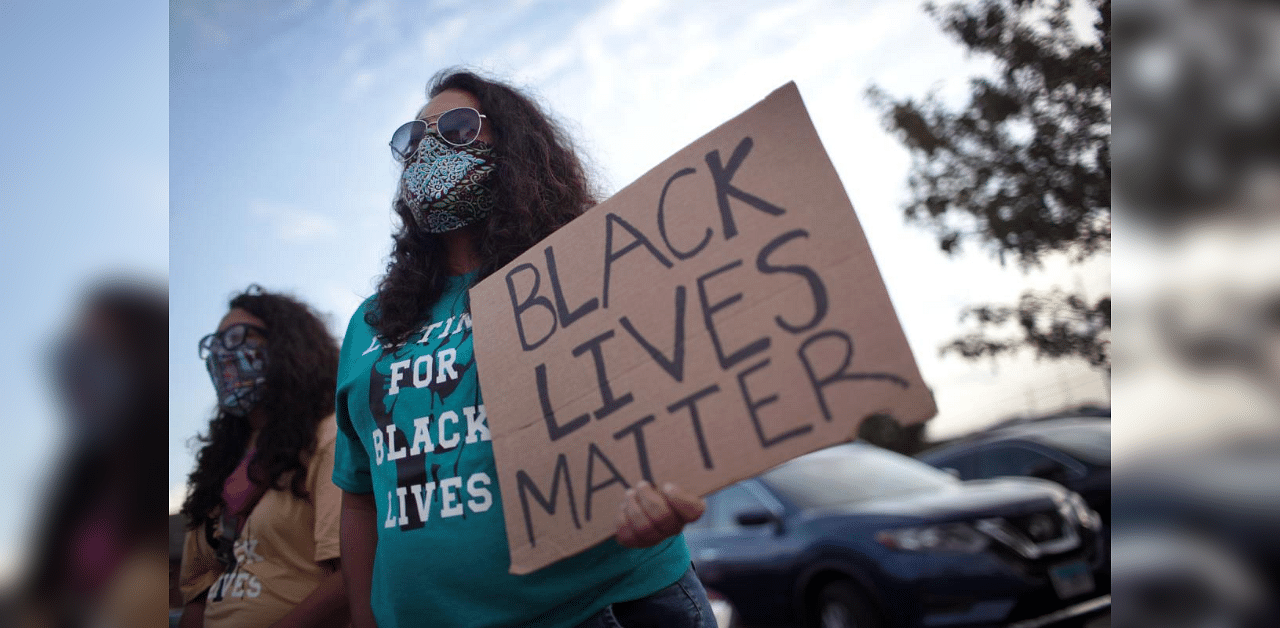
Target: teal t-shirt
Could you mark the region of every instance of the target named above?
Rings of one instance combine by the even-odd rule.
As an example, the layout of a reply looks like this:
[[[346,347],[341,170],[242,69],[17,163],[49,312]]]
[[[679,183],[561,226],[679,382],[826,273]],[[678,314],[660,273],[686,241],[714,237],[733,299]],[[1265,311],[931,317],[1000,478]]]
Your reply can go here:
[[[348,493],[374,494],[379,530],[370,603],[380,628],[423,626],[572,626],[611,603],[644,597],[676,581],[688,568],[691,560],[682,534],[648,549],[625,549],[612,539],[528,575],[512,576],[492,445],[472,351],[471,321],[465,295],[476,274],[450,277],[448,289],[404,347],[387,351],[363,319],[373,300],[367,300],[351,317],[341,350],[336,407],[338,431],[333,482]]]

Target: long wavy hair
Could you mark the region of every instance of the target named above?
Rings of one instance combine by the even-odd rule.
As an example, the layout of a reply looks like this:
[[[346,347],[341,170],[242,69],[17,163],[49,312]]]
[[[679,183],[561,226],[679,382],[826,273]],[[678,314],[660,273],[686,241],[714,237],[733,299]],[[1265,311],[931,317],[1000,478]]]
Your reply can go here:
[[[465,70],[447,69],[434,76],[426,92],[431,99],[448,89],[462,90],[477,98],[491,130],[497,164],[491,187],[497,201],[493,214],[476,225],[481,265],[476,281],[485,278],[597,203],[597,195],[567,133],[527,95],[512,87]],[[438,236],[418,228],[409,208],[398,195],[393,205],[401,223],[393,238],[393,246],[386,272],[379,282],[374,306],[366,312],[365,320],[389,347],[405,342],[421,323],[422,318],[443,292],[448,274],[445,249]]]
[[[289,490],[300,498],[307,498],[305,466],[315,446],[315,434],[318,423],[333,412],[339,351],[335,340],[328,331],[320,315],[307,305],[289,296],[267,292],[255,284],[229,300],[229,309],[241,309],[261,319],[266,326],[268,363],[262,407],[269,418],[258,437],[256,451],[249,465],[250,478],[257,484],[280,490]],[[252,431],[248,417],[232,415],[219,408],[206,433],[197,437],[204,444],[196,457],[196,466],[189,477],[190,492],[181,508],[190,528],[194,529],[205,523],[220,503],[223,484],[243,457]],[[285,486],[283,477],[292,472],[291,481]]]

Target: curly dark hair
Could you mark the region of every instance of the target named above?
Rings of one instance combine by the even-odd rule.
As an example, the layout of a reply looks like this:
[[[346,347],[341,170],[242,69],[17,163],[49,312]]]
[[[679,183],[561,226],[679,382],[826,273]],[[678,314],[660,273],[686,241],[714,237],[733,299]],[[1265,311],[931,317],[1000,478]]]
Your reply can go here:
[[[434,76],[426,92],[430,99],[450,88],[465,91],[477,99],[491,129],[497,164],[492,186],[497,206],[491,215],[476,225],[481,265],[476,281],[483,279],[595,204],[598,197],[566,132],[527,95],[510,86],[465,70],[445,69]],[[438,236],[418,228],[407,205],[397,196],[393,206],[402,223],[393,237],[393,247],[387,269],[378,286],[375,305],[367,310],[364,321],[375,329],[387,347],[404,343],[420,324],[422,316],[442,295],[448,274],[444,248]]]
[[[305,463],[314,449],[316,428],[319,422],[333,412],[339,351],[336,343],[319,314],[305,303],[286,295],[268,292],[252,284],[248,289],[230,298],[229,309],[241,309],[261,319],[266,325],[268,360],[263,408],[269,419],[258,437],[256,452],[249,466],[250,478],[256,483],[285,491],[281,477],[294,471],[289,488],[298,497],[305,498]],[[220,503],[223,484],[242,458],[252,432],[248,417],[232,415],[220,409],[210,423],[208,433],[197,437],[204,445],[196,457],[196,466],[189,477],[190,493],[181,508],[191,530],[200,527]]]

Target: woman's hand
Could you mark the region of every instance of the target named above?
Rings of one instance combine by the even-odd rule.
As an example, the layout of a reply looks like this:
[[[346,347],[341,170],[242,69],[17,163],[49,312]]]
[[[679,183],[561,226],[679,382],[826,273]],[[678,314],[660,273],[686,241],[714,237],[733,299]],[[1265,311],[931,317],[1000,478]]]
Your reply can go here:
[[[685,492],[672,483],[666,483],[661,492],[646,481],[641,481],[628,491],[619,511],[616,521],[616,538],[620,545],[636,548],[650,547],[681,532],[684,525],[699,518],[705,510],[706,504],[704,500]]]

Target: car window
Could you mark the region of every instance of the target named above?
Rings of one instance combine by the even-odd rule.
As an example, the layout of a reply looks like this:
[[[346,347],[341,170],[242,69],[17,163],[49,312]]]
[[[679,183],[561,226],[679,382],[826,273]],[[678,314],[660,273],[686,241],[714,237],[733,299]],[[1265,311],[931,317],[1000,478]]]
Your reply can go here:
[[[926,490],[938,490],[955,485],[958,480],[942,471],[917,460],[868,445],[857,443],[837,446],[806,455],[768,471],[761,476],[767,484],[800,508],[822,507]]]
[[[700,520],[705,522],[703,526],[720,530],[727,530],[740,529],[744,527],[738,524],[736,519],[739,514],[750,511],[767,510],[765,504],[743,484],[734,484],[708,497],[708,510]]]
[[[981,450],[978,455],[978,472],[977,477],[986,478],[1001,476],[1023,476],[1030,475],[1032,471],[1050,465],[1054,468],[1061,468],[1061,464],[1042,454],[1020,446],[1006,445],[994,445]]]

